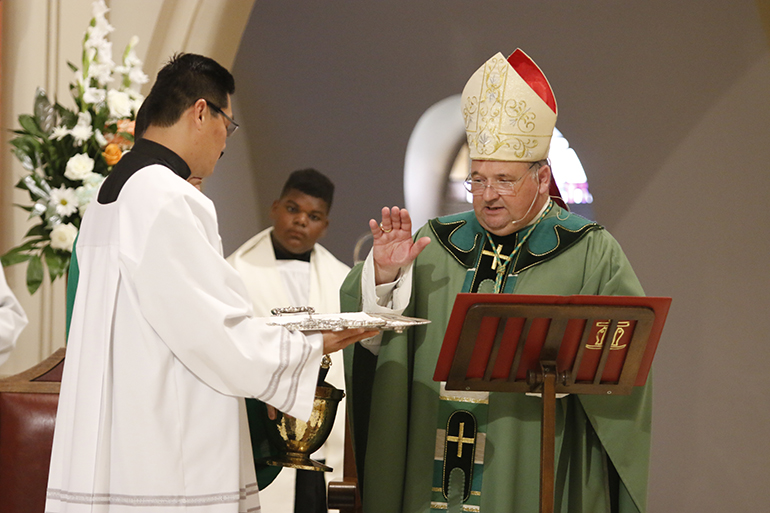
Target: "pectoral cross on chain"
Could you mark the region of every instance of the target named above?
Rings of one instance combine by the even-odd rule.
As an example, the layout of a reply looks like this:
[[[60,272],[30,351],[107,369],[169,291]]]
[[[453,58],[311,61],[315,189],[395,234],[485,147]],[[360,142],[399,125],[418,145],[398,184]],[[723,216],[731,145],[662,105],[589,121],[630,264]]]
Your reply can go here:
[[[496,248],[492,247],[494,251],[484,250],[482,251],[482,255],[485,255],[494,257],[491,265],[491,269],[499,272],[504,272],[504,268],[505,266],[503,262],[507,262],[511,258],[501,253],[502,251],[503,245],[501,244]],[[497,270],[498,263],[500,264],[500,268],[501,269]]]

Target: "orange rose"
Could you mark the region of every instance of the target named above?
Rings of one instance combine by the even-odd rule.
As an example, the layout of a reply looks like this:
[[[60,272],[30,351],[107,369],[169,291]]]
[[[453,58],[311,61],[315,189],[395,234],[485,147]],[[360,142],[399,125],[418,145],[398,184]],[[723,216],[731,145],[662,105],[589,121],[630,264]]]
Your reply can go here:
[[[134,135],[135,125],[135,121],[125,119],[117,120],[117,133],[110,133],[106,129],[104,135],[108,143],[113,143],[118,145],[124,151],[129,149],[132,147],[133,143],[122,136],[120,133],[126,133]]]
[[[133,137],[135,126],[135,121],[125,119],[121,119],[117,121],[117,128],[118,132],[123,132],[131,134]]]
[[[113,143],[111,143],[106,146],[104,151],[102,154],[106,161],[107,165],[112,166],[116,164],[120,160],[122,156],[122,151],[118,145]]]

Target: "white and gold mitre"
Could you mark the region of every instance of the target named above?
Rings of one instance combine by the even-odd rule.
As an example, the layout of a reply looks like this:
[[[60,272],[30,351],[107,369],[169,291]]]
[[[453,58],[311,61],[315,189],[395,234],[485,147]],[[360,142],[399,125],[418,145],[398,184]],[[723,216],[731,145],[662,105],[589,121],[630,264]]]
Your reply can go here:
[[[534,162],[546,159],[557,116],[556,101],[549,83],[539,67],[521,50],[517,49],[507,60],[498,52],[475,72],[466,84],[462,94],[462,107],[471,160],[485,160]]]

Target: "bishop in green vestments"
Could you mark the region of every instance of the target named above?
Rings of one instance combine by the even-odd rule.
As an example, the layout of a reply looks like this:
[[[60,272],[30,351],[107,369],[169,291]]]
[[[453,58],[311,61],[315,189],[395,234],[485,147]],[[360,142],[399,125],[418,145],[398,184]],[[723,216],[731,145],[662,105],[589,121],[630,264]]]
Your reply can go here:
[[[619,244],[603,227],[571,213],[554,202],[550,195],[552,175],[546,156],[556,117],[556,102],[543,73],[518,49],[508,60],[498,53],[475,73],[463,92],[463,110],[472,162],[467,188],[473,195],[473,211],[431,220],[412,239],[410,218],[406,210],[383,208],[381,222],[369,221],[375,244],[366,262],[353,268],[341,291],[342,310],[390,311],[432,320],[430,324],[409,329],[402,334],[390,333],[346,353],[349,399],[365,513],[424,513],[435,511],[496,513],[538,511],[541,398],[522,394],[449,392],[431,379],[457,292],[574,295],[643,295],[643,291]],[[645,512],[651,423],[651,382],[626,396],[569,395],[557,400],[556,453],[556,512]]]

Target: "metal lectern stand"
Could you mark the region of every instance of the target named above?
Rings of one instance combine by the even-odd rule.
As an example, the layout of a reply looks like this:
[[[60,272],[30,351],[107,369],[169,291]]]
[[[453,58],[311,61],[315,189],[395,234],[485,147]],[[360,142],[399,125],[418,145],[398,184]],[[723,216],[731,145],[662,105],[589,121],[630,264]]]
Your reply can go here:
[[[645,383],[670,302],[669,298],[603,296],[527,296],[511,294],[459,294],[450,320],[434,378],[438,381],[446,381],[447,390],[510,392],[518,393],[537,392],[542,394],[541,456],[540,463],[540,513],[552,513],[554,508],[555,410],[557,393],[629,395],[634,387]]]

